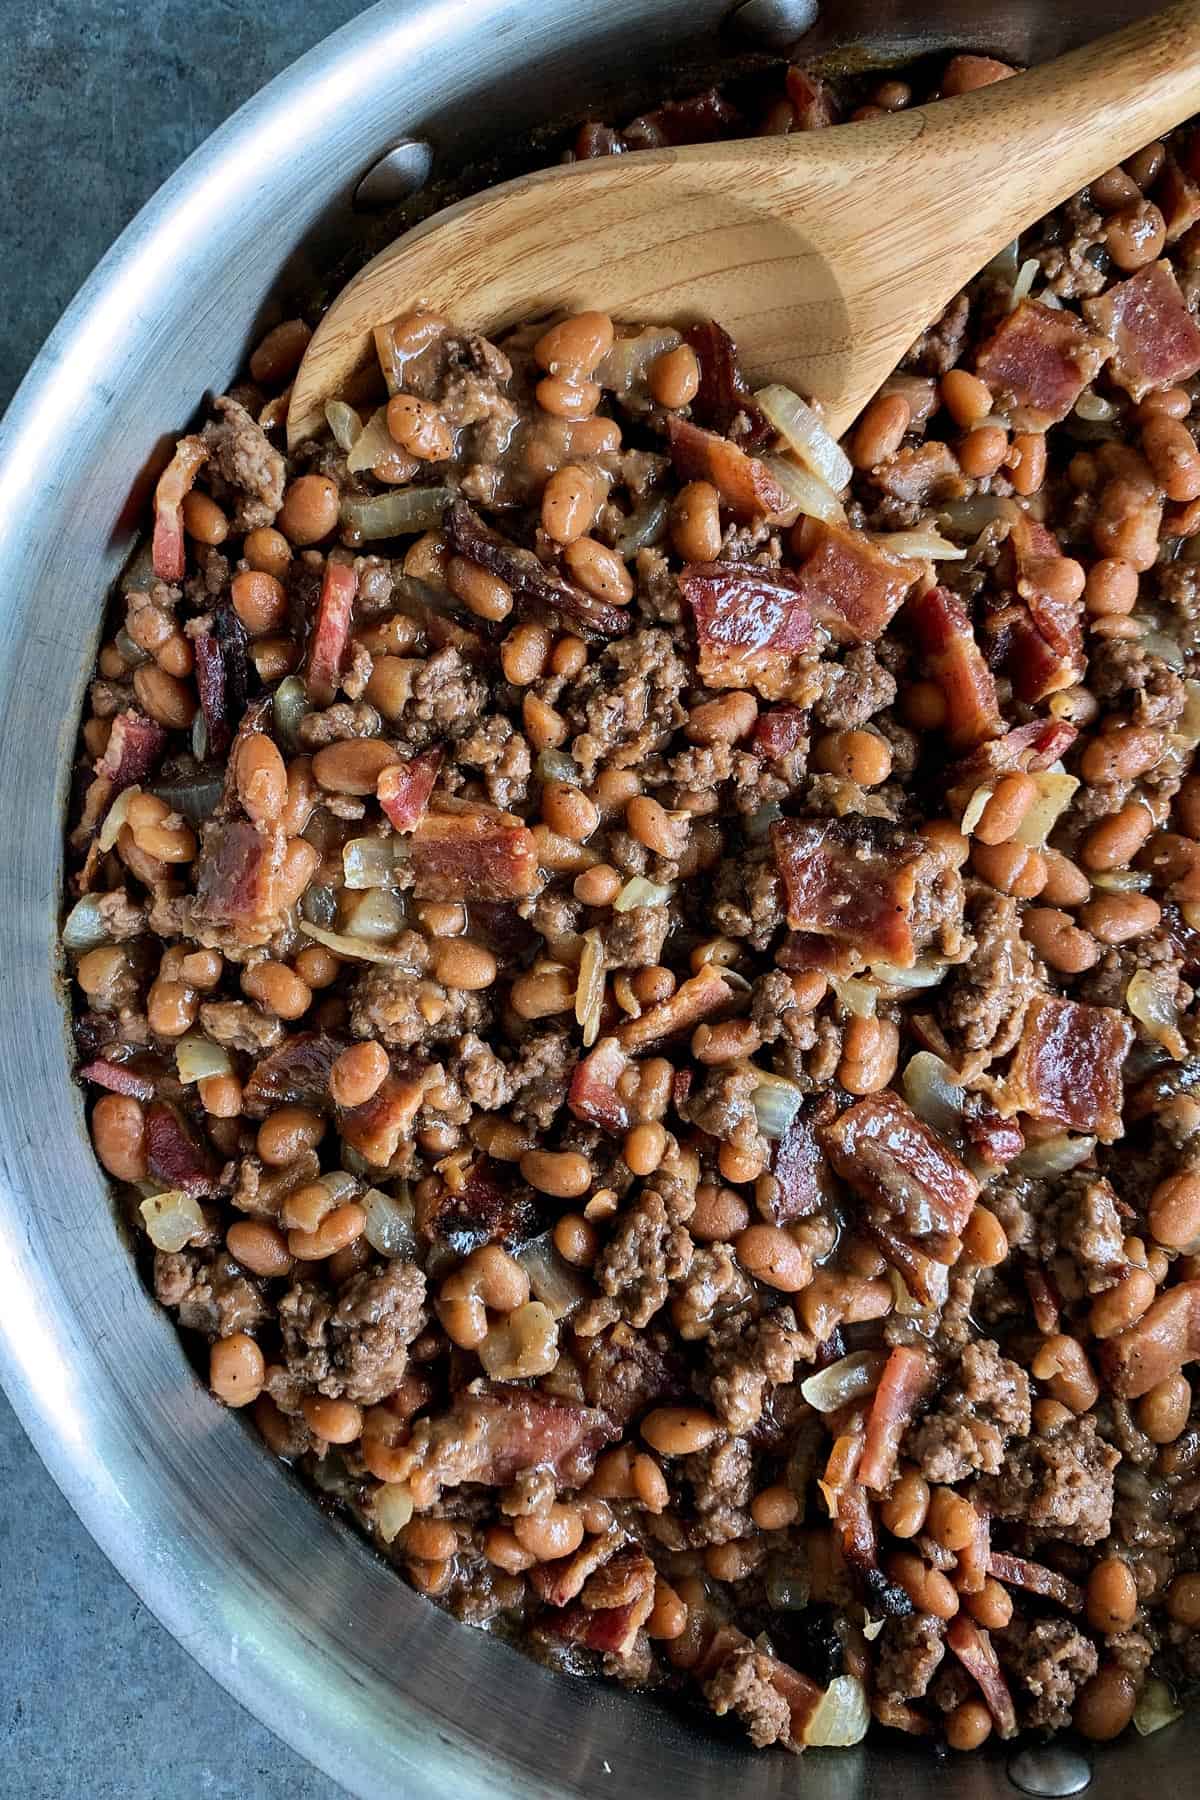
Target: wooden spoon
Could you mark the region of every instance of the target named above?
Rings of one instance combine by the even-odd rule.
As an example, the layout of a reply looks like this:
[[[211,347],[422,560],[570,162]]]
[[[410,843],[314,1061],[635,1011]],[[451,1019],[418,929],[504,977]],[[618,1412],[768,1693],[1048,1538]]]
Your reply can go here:
[[[324,401],[343,394],[355,373],[372,360],[372,328],[422,304],[464,326],[493,334],[524,320],[563,310],[602,309],[618,319],[679,324],[714,317],[733,334],[750,381],[778,380],[823,402],[830,430],[842,433],[930,320],[993,255],[1038,217],[1200,107],[1200,2],[1188,0],[1041,67],[968,94],[852,126],[646,152],[555,166],[465,199],[420,224],[373,259],[339,294],[310,343],[292,392],[287,435],[293,447],[324,427]]]

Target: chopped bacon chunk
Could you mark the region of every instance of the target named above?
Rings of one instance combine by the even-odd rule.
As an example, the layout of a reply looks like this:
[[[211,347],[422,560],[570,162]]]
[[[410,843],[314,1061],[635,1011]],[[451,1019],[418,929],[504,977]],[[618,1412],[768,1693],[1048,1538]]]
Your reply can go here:
[[[762,447],[771,439],[771,428],[755,404],[751,391],[738,363],[736,347],[730,335],[715,321],[704,321],[684,329],[684,339],[696,354],[699,367],[699,389],[691,405],[692,419],[723,436],[731,438],[748,452]]]
[[[814,644],[813,625],[796,577],[783,570],[762,568],[749,563],[687,564],[678,577],[680,590],[692,611],[696,627],[700,675],[710,687],[743,689],[753,687],[768,700],[805,696],[808,685],[807,671],[797,672],[792,659]]]
[[[410,839],[410,862],[414,877],[413,894],[419,900],[456,901],[510,900],[530,897],[539,891],[538,847],[530,830],[512,815],[480,808],[460,813],[427,814],[416,823]]]
[[[634,1066],[616,1036],[602,1037],[591,1052],[575,1065],[568,1094],[568,1107],[578,1119],[594,1124],[612,1135],[623,1135],[635,1123],[633,1101],[622,1093],[622,1079]],[[636,1096],[636,1088],[631,1082],[632,1093]]]
[[[1044,1271],[1028,1265],[1023,1272],[1024,1281],[1035,1323],[1039,1331],[1047,1335],[1057,1333],[1060,1327],[1061,1301],[1054,1286]]]
[[[178,441],[173,455],[157,482],[154,501],[154,522],[152,544],[152,565],[155,576],[164,581],[178,583],[184,579],[186,564],[182,503],[208,458],[208,451],[200,436],[186,436]]]
[[[115,715],[105,752],[95,765],[97,775],[106,779],[111,785],[111,798],[115,797],[128,786],[140,784],[157,767],[166,747],[167,733],[164,727],[136,710],[128,709]]]
[[[706,963],[667,999],[650,1007],[639,1016],[625,1020],[617,1029],[617,1039],[624,1050],[636,1050],[693,1027],[729,1002],[731,991],[720,970]]]
[[[541,1628],[557,1638],[579,1644],[594,1651],[621,1657],[629,1656],[639,1632],[654,1607],[653,1585],[635,1601],[609,1608],[590,1610],[581,1604],[561,1613],[556,1612],[539,1621]]]
[[[224,756],[233,737],[226,705],[225,663],[220,642],[210,628],[198,633],[192,641],[196,684],[204,720],[209,755],[215,759]]]
[[[317,707],[328,707],[334,700],[344,668],[357,588],[357,577],[352,566],[330,559],[326,561],[321,590],[308,648],[305,682],[309,702]]]
[[[1085,1599],[1080,1588],[1064,1576],[1044,1565],[1007,1553],[992,1551],[989,1557],[989,1572],[998,1581],[1052,1599],[1069,1611],[1080,1612]]]
[[[426,813],[442,759],[442,751],[434,749],[412,757],[408,762],[391,765],[380,773],[377,783],[377,798],[394,829],[401,832],[411,832]]]
[[[972,1149],[981,1161],[993,1169],[1004,1169],[1021,1153],[1025,1146],[1024,1135],[1014,1120],[1004,1118],[979,1095],[969,1095],[964,1111],[963,1128]]]
[[[988,1632],[979,1626],[963,1612],[955,1616],[946,1632],[946,1643],[979,1686],[992,1717],[999,1737],[1005,1739],[1013,1736],[1017,1729],[1016,1713],[1010,1692]]]
[[[997,737],[1004,729],[994,679],[976,642],[969,616],[959,599],[943,587],[934,587],[908,602],[918,642],[929,676],[942,690],[946,705],[945,735],[951,750],[968,750],[984,740]]]
[[[796,574],[811,616],[839,643],[873,642],[879,638],[917,580],[919,571],[914,563],[891,556],[861,534],[833,524],[817,523],[813,526],[813,546]]]
[[[946,794],[952,805],[963,807],[978,787],[1003,774],[1019,770],[1033,773],[1047,769],[1067,753],[1078,734],[1076,727],[1063,720],[1049,719],[1032,721],[982,745],[946,773]]]
[[[322,1033],[308,1031],[296,1033],[285,1038],[278,1048],[256,1062],[243,1091],[243,1110],[250,1118],[261,1118],[282,1105],[300,1105],[322,1113],[333,1110],[328,1079],[333,1062],[346,1046],[345,1041]]]
[[[155,1084],[152,1079],[125,1065],[114,1063],[104,1058],[99,1058],[79,1068],[78,1074],[81,1078],[112,1092],[133,1097],[143,1102],[148,1102],[154,1098]]]
[[[1200,329],[1187,306],[1169,261],[1162,260],[1145,267],[1096,298],[1083,302],[1088,321],[1116,345],[1110,368],[1111,378],[1138,403],[1151,391],[1179,383],[1200,370]]]
[[[955,1586],[960,1593],[977,1593],[982,1592],[991,1569],[990,1514],[978,1500],[973,1503],[974,1525],[971,1541],[958,1552],[958,1565],[955,1575]]]
[[[174,1107],[159,1100],[148,1108],[145,1125],[145,1140],[150,1173],[173,1189],[182,1190],[194,1196],[212,1194],[217,1186],[216,1172],[212,1158],[191,1133]]]
[[[765,465],[729,439],[695,425],[673,413],[668,422],[669,445],[675,471],[681,481],[707,480],[717,488],[725,505],[741,522],[749,522],[756,518],[784,513],[788,505],[787,495]]]
[[[1155,201],[1163,215],[1166,228],[1166,243],[1173,244],[1200,220],[1200,190],[1196,178],[1196,157],[1193,149],[1190,172],[1185,170],[1174,156],[1168,152],[1155,185]]]
[[[1066,417],[1082,392],[1112,353],[1110,342],[1089,332],[1071,312],[1028,299],[1021,301],[977,352],[975,371],[1006,408],[1018,430],[1040,431]]]
[[[945,1265],[905,1236],[871,1220],[861,1221],[861,1229],[876,1245],[892,1268],[898,1272],[908,1292],[918,1305],[925,1308],[939,1306],[944,1302],[947,1290]]]
[[[522,1470],[547,1466],[567,1488],[582,1485],[591,1473],[597,1451],[613,1436],[613,1427],[603,1411],[566,1400],[555,1399],[534,1390],[498,1386],[484,1392],[463,1394],[448,1412],[417,1421],[408,1444],[409,1476],[420,1491],[436,1494],[439,1488],[475,1483],[493,1487],[508,1486]]]
[[[738,126],[740,116],[726,95],[715,85],[685,99],[669,101],[632,121],[621,134],[626,148],[639,149],[707,142],[732,134]]]
[[[1137,1398],[1200,1357],[1200,1279],[1182,1281],[1159,1296],[1137,1323],[1100,1344],[1101,1367],[1112,1392],[1123,1398]]]
[[[530,1571],[530,1585],[538,1596],[552,1607],[561,1608],[579,1597],[587,1583],[612,1555],[618,1534],[615,1529],[606,1534],[588,1539],[573,1553],[538,1565]]]
[[[808,718],[804,710],[795,706],[786,704],[773,707],[759,717],[754,727],[752,739],[753,748],[766,758],[774,760],[791,754],[805,742],[807,736]]]
[[[1082,624],[1082,600],[1066,601],[1049,592],[1051,570],[1061,559],[1061,549],[1053,533],[1022,511],[1012,521],[1009,542],[1013,552],[1015,589],[1025,608],[1009,617],[999,631],[1003,657],[1019,698],[1030,705],[1080,680],[1086,669]]]
[[[1077,1131],[1094,1133],[1106,1143],[1122,1135],[1122,1066],[1134,1037],[1132,1022],[1113,1008],[1088,1006],[1043,993],[1031,1002],[1011,1068],[998,1098],[1000,1110],[1007,1115],[1023,1112]]]
[[[787,93],[795,114],[798,129],[804,131],[828,127],[838,121],[837,102],[828,85],[798,65],[790,65],[786,74]]]
[[[837,1173],[869,1207],[917,1238],[940,1233],[957,1235],[965,1225],[980,1191],[976,1178],[897,1094],[887,1090],[855,1102],[822,1134],[826,1151]]]
[[[917,1349],[902,1346],[891,1350],[867,1417],[865,1438],[856,1478],[867,1489],[881,1494],[890,1483],[895,1469],[901,1439],[913,1417],[920,1402],[933,1387],[936,1367],[930,1357]]]
[[[548,610],[560,615],[589,639],[606,639],[622,635],[631,629],[632,620],[627,609],[596,598],[543,564],[534,553],[507,542],[488,527],[467,502],[458,497],[449,503],[445,516],[446,531],[453,549],[509,584],[520,612],[541,614]]]
[[[344,1141],[377,1168],[386,1167],[396,1155],[403,1141],[411,1134],[414,1121],[431,1082],[430,1071],[425,1067],[413,1072],[389,1073],[373,1096],[361,1105],[340,1113],[339,1130]]]
[[[970,490],[951,447],[937,439],[919,445],[903,447],[872,472],[873,482],[886,494],[897,500],[923,506],[960,498]]]
[[[936,869],[923,840],[881,819],[854,816],[839,820],[780,820],[770,830],[776,863],[785,886],[788,924],[797,931],[831,939],[854,948],[866,961],[886,960],[908,968],[915,963],[917,951],[915,924],[923,912],[927,881],[936,878]]]
[[[471,1167],[462,1186],[454,1191],[443,1183],[436,1196],[426,1201],[417,1198],[417,1226],[428,1238],[446,1246],[463,1258],[485,1243],[501,1243],[510,1248],[537,1234],[537,1215],[528,1191],[506,1170],[483,1155]]]
[[[260,825],[245,819],[212,820],[204,825],[196,879],[195,923],[199,926],[211,926],[233,932],[241,946],[252,947],[267,943],[283,923],[277,895],[287,841],[281,827]]]
[[[807,1102],[801,1106],[776,1147],[771,1170],[774,1186],[766,1208],[772,1224],[783,1225],[811,1215],[826,1204],[828,1197],[823,1158],[817,1139],[812,1104]]]

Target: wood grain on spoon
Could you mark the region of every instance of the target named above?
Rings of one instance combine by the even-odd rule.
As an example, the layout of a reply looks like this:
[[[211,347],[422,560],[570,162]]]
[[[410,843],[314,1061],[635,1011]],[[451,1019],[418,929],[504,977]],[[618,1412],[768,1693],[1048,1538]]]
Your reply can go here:
[[[598,308],[619,319],[676,323],[714,316],[732,333],[751,381],[779,380],[824,402],[829,428],[840,435],[943,305],[1022,228],[1200,107],[1200,2],[1189,0],[1042,67],[969,94],[850,127],[644,152],[548,168],[472,197],[433,216],[378,255],[340,293],[312,339],[292,392],[287,435],[293,447],[323,429],[325,407],[373,357],[372,328],[420,305],[488,334],[554,311]]]

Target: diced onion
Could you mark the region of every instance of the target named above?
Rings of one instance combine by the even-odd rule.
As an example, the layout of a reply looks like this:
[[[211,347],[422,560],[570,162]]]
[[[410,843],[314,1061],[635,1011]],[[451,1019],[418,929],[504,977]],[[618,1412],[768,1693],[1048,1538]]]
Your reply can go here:
[[[578,766],[568,754],[560,750],[547,749],[540,752],[536,761],[535,770],[538,779],[543,782],[554,781],[572,783],[577,782],[579,777]]]
[[[395,844],[392,836],[351,839],[343,847],[342,855],[345,889],[357,891],[387,887],[392,881],[396,867]]]
[[[1160,1678],[1150,1677],[1146,1681],[1138,1698],[1133,1715],[1133,1724],[1140,1735],[1149,1735],[1176,1722],[1183,1717],[1183,1710],[1176,1701],[1167,1683]]]
[[[830,1413],[853,1400],[871,1394],[877,1386],[886,1360],[886,1352],[860,1349],[849,1354],[809,1377],[801,1383],[800,1391],[807,1403],[822,1413]]]
[[[64,923],[61,936],[64,947],[72,952],[84,952],[108,943],[112,935],[102,916],[98,900],[95,895],[84,895],[72,909]]]
[[[299,727],[301,720],[309,709],[308,697],[304,682],[298,676],[289,676],[280,683],[273,697],[273,720],[275,735],[284,749],[294,752],[299,748]]]
[[[412,1498],[406,1485],[402,1483],[386,1483],[377,1490],[371,1503],[371,1508],[377,1530],[383,1541],[390,1544],[412,1519],[414,1508]]]
[[[336,399],[326,402],[324,409],[327,423],[336,442],[341,450],[349,452],[362,434],[362,422],[356,411],[343,400]]]
[[[1016,1159],[1011,1168],[1018,1174],[1035,1178],[1046,1178],[1069,1172],[1088,1160],[1096,1147],[1096,1139],[1092,1136],[1075,1136],[1063,1133],[1042,1140],[1025,1149]]]
[[[1117,409],[1113,402],[1091,389],[1085,389],[1076,402],[1074,412],[1080,418],[1089,422],[1102,422],[1111,421],[1116,415]]]
[[[206,1223],[200,1204],[194,1197],[181,1190],[167,1190],[142,1200],[139,1207],[148,1236],[156,1249],[170,1253],[182,1251],[195,1235],[205,1229]]]
[[[759,1072],[759,1084],[754,1091],[752,1097],[760,1132],[769,1140],[776,1141],[784,1136],[796,1117],[802,1102],[802,1095],[798,1086],[788,1079],[765,1072]]]
[[[882,550],[903,559],[962,560],[968,553],[966,548],[952,544],[931,525],[910,530],[891,532],[876,532],[869,534],[872,540]]]
[[[1017,275],[1019,263],[1019,243],[1017,239],[1013,239],[998,252],[985,267],[983,273],[995,275],[1011,286]]]
[[[916,1299],[909,1290],[899,1270],[893,1267],[887,1271],[893,1290],[895,1312],[900,1316],[920,1319],[934,1317],[945,1303],[949,1287],[949,1272],[946,1266],[938,1263],[930,1263],[926,1279],[932,1298],[930,1304],[926,1305]]]
[[[1091,873],[1092,885],[1106,892],[1123,892],[1146,891],[1151,887],[1153,878],[1149,872],[1128,869]]]
[[[912,1056],[903,1071],[902,1085],[906,1100],[915,1114],[937,1131],[952,1135],[961,1129],[965,1091],[957,1081],[955,1071],[931,1051],[919,1051]]]
[[[347,460],[347,470],[352,473],[367,472],[396,453],[397,445],[388,428],[386,406],[381,406],[375,411],[365,427],[361,428],[349,449]]]
[[[774,1611],[804,1611],[811,1603],[812,1595],[811,1582],[806,1572],[785,1564],[781,1566],[777,1563],[767,1569],[764,1588],[768,1606]]]
[[[605,988],[605,963],[603,937],[597,929],[590,929],[583,934],[583,944],[575,997],[575,1018],[581,1028],[583,1045],[590,1048],[598,1039]]]
[[[319,883],[309,885],[302,896],[300,903],[301,917],[310,923],[326,929],[332,928],[337,915],[337,893],[332,887]]]
[[[1185,654],[1177,640],[1154,626],[1147,626],[1142,632],[1140,640],[1141,647],[1147,652],[1161,658],[1175,673],[1182,674],[1187,666]],[[1136,615],[1131,615],[1135,622],[1147,624]]]
[[[341,503],[341,521],[354,529],[363,541],[373,541],[425,532],[440,525],[447,505],[452,497],[451,490],[443,487],[399,489],[367,498],[348,496]]]
[[[186,1086],[212,1077],[227,1076],[233,1074],[233,1065],[228,1050],[197,1032],[191,1032],[177,1041],[175,1054],[179,1079]]]
[[[864,1686],[855,1676],[842,1675],[834,1678],[803,1729],[803,1743],[810,1747],[846,1748],[857,1744],[865,1737],[871,1721],[871,1709]]]
[[[1077,778],[1053,769],[1032,772],[1031,778],[1037,786],[1038,793],[1014,834],[1015,841],[1029,847],[1039,848],[1044,846],[1058,819],[1069,806],[1080,784]]]
[[[978,494],[970,497],[948,502],[937,508],[938,520],[949,528],[975,537],[994,521],[1011,519],[1014,503],[1002,496]],[[990,422],[994,415],[989,415]]]
[[[969,836],[980,819],[994,790],[991,784],[986,784],[974,790],[964,810],[960,824],[960,830],[964,836]]]
[[[852,463],[813,408],[792,390],[780,384],[771,384],[754,394],[756,404],[804,467],[836,494],[849,485],[853,472]]]
[[[624,884],[613,902],[613,911],[624,912],[643,906],[656,906],[668,904],[675,891],[672,885],[655,883],[642,876],[634,876]]]
[[[778,802],[772,801],[764,804],[746,817],[743,827],[746,838],[752,842],[761,842],[768,836],[772,825],[782,817],[782,808]]]
[[[920,990],[933,988],[940,984],[945,977],[948,965],[940,959],[922,959],[910,968],[905,968],[886,962],[877,962],[871,965],[870,974],[879,982],[887,986],[908,990]]]
[[[592,379],[601,387],[620,395],[627,395],[637,384],[645,379],[649,365],[660,355],[677,347],[682,341],[681,334],[672,328],[652,326],[636,334],[617,337],[609,350],[593,372]]]
[[[139,796],[143,790],[138,786],[134,785],[125,788],[113,802],[106,815],[100,831],[98,841],[100,850],[106,854],[113,848],[126,821],[130,805],[135,797]]]
[[[1022,262],[1013,284],[1010,300],[1010,310],[1014,310],[1017,306],[1030,292],[1040,266],[1036,258],[1029,258]]]
[[[650,500],[628,517],[612,541],[613,548],[622,559],[629,559],[641,548],[657,542],[665,529],[671,506],[666,498],[658,497]]]
[[[364,1234],[372,1247],[382,1256],[417,1260],[418,1253],[413,1202],[406,1190],[401,1196],[390,1195],[372,1186],[359,1198],[367,1216]]]
[[[1200,682],[1185,681],[1184,685],[1186,698],[1183,713],[1174,726],[1173,733],[1192,746],[1200,745]]]
[[[870,1018],[875,1016],[879,990],[872,982],[853,977],[830,976],[829,981],[840,1005],[856,1017]]]
[[[1163,1046],[1174,1060],[1181,1061],[1187,1056],[1187,1048],[1178,1028],[1178,1013],[1172,997],[1165,991],[1154,971],[1141,968],[1132,976],[1126,989],[1125,1004],[1132,1016],[1144,1026],[1152,1038]]]
[[[365,939],[342,934],[323,928],[303,918],[298,922],[301,932],[339,956],[347,959],[394,965],[403,962],[403,955],[394,948],[370,942]]]
[[[774,518],[781,524],[791,524],[802,514],[824,522],[845,524],[846,516],[843,506],[828,484],[787,457],[766,453],[759,459],[787,496],[788,503]]]
[[[356,940],[366,940],[374,944],[386,943],[395,938],[403,926],[405,915],[403,903],[393,891],[374,886],[346,908],[343,926],[346,935]]]
[[[529,1242],[517,1252],[515,1258],[525,1270],[533,1295],[544,1304],[556,1321],[566,1316],[592,1295],[593,1291],[580,1275],[559,1255],[548,1232]]]
[[[868,1617],[861,1628],[864,1639],[868,1642],[874,1642],[881,1633],[886,1622],[885,1618],[872,1619]]]

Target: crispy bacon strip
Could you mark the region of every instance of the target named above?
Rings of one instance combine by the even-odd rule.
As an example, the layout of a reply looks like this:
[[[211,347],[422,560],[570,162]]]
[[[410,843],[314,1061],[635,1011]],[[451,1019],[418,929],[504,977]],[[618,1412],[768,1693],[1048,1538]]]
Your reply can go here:
[[[872,472],[872,479],[883,492],[898,500],[922,506],[941,503],[962,497],[968,490],[968,483],[950,446],[939,440],[930,440],[922,444],[903,447]]]
[[[1066,754],[1078,735],[1077,728],[1065,721],[1038,719],[1009,731],[1002,736],[981,745],[947,772],[946,783],[947,798],[953,806],[964,807],[978,787],[1005,773],[1020,770],[1033,773],[1048,768]]]
[[[507,542],[489,528],[467,502],[457,497],[446,508],[445,525],[452,549],[509,583],[518,608],[522,613],[552,611],[562,616],[590,640],[602,640],[624,635],[632,626],[629,610],[595,598],[542,563],[534,553]]]
[[[975,640],[971,622],[960,600],[944,588],[934,587],[909,602],[909,612],[915,624],[917,641],[930,676],[942,690],[946,704],[945,734],[950,748],[957,751],[969,750],[982,741],[998,737],[1004,731],[994,679]]]
[[[333,1062],[346,1046],[346,1040],[310,1030],[289,1035],[276,1050],[257,1061],[243,1089],[243,1110],[250,1118],[261,1118],[281,1105],[301,1105],[320,1112],[331,1112],[333,1104],[329,1089],[329,1075]]]
[[[1111,378],[1138,403],[1152,390],[1176,384],[1200,370],[1200,330],[1187,305],[1169,261],[1164,259],[1144,267],[1126,280],[1113,285],[1103,294],[1082,304],[1089,322],[1109,338],[1115,347],[1110,369]]]
[[[208,1151],[196,1140],[174,1107],[162,1101],[156,1101],[147,1110],[145,1126],[147,1155],[151,1174],[171,1187],[198,1196],[214,1193],[217,1185],[216,1170]]]
[[[717,488],[725,505],[741,522],[749,522],[756,518],[784,513],[788,505],[787,495],[765,466],[727,438],[693,424],[673,413],[668,422],[668,440],[674,468],[681,481],[707,480]]]
[[[979,1185],[975,1177],[896,1093],[887,1090],[861,1099],[843,1113],[823,1133],[824,1148],[838,1174],[868,1206],[899,1223],[901,1229],[914,1237],[961,1233],[978,1197]],[[939,1261],[936,1245],[925,1249]]]
[[[995,1724],[998,1736],[1005,1740],[1016,1733],[1017,1725],[1014,1704],[989,1634],[961,1611],[952,1621],[946,1632],[946,1643],[979,1686]]]
[[[764,757],[774,760],[789,755],[805,743],[807,737],[808,719],[805,711],[796,706],[784,704],[774,707],[759,716],[754,727],[752,739],[753,748]]]
[[[1031,1002],[1012,1064],[996,1102],[1006,1117],[1022,1111],[1080,1132],[1094,1133],[1105,1142],[1113,1142],[1122,1132],[1122,1066],[1134,1037],[1132,1021],[1113,1008],[1087,1006],[1044,993]]]
[[[78,1074],[80,1078],[91,1082],[109,1091],[133,1097],[144,1103],[153,1100],[156,1089],[155,1082],[125,1065],[115,1063],[103,1058],[99,1058],[79,1068]]]
[[[628,1657],[634,1646],[638,1632],[653,1609],[654,1596],[652,1587],[637,1600],[612,1608],[590,1610],[581,1605],[560,1613],[553,1613],[539,1621],[540,1628],[563,1640],[576,1643],[594,1651],[621,1657]]]
[[[413,1124],[432,1079],[441,1079],[426,1067],[413,1072],[387,1074],[375,1094],[365,1103],[341,1113],[339,1120],[339,1131],[346,1142],[375,1167],[386,1167],[396,1155],[402,1142],[411,1132]]]
[[[394,829],[406,833],[412,831],[425,815],[442,760],[441,749],[433,749],[411,758],[408,762],[391,765],[380,773],[377,783],[377,798]]]
[[[1030,705],[1080,681],[1086,669],[1082,624],[1082,601],[1063,601],[1047,591],[1049,569],[1061,560],[1061,549],[1053,533],[1021,510],[1012,520],[1009,541],[1013,554],[1016,592],[1024,604],[1024,611],[1013,615],[1000,632],[1005,660],[1018,697]]]
[[[902,1346],[891,1350],[867,1417],[864,1445],[858,1467],[858,1480],[866,1488],[880,1494],[887,1488],[894,1472],[901,1439],[922,1400],[932,1388],[935,1372],[930,1358],[922,1351]]]
[[[976,373],[1006,405],[1016,428],[1039,432],[1066,417],[1081,393],[1112,354],[1112,344],[1088,331],[1073,314],[1026,298],[1008,315],[976,354]]]
[[[767,1208],[771,1222],[781,1225],[809,1216],[827,1203],[829,1186],[824,1171],[824,1162],[817,1139],[811,1101],[805,1101],[777,1145],[771,1170],[775,1188]]]
[[[703,321],[684,329],[684,339],[696,354],[699,366],[700,386],[691,406],[692,416],[698,423],[738,443],[741,448],[749,452],[762,448],[771,440],[771,428],[755,403],[749,386],[738,364],[736,347],[730,335],[715,321]]]
[[[353,567],[329,558],[326,562],[316,614],[308,647],[305,681],[309,701],[316,707],[328,707],[334,700],[344,666],[357,589],[357,577]]]
[[[1123,1398],[1137,1398],[1200,1356],[1200,1279],[1180,1282],[1159,1296],[1137,1323],[1100,1344],[1099,1356],[1102,1369],[1111,1391]]]
[[[205,630],[194,636],[193,645],[195,679],[204,720],[209,755],[214,758],[223,757],[228,750],[233,735],[226,707],[225,663],[219,641],[211,630]]]
[[[815,934],[852,947],[865,961],[886,960],[910,968],[916,959],[913,923],[921,878],[928,867],[928,846],[919,838],[883,820],[854,816],[839,820],[783,819],[771,827],[771,840],[777,866],[785,887],[788,923],[795,931]]]
[[[635,1122],[632,1102],[620,1093],[621,1077],[632,1068],[632,1062],[617,1037],[607,1036],[601,1038],[592,1051],[578,1062],[573,1072],[568,1095],[568,1107],[577,1118],[596,1125],[612,1135],[623,1135]]]
[[[511,1172],[481,1155],[471,1167],[462,1186],[454,1192],[443,1184],[435,1198],[416,1202],[417,1227],[428,1239],[448,1246],[457,1256],[464,1257],[486,1243],[501,1243],[511,1248],[537,1234],[537,1213],[527,1188],[513,1180]]]
[[[472,1483],[495,1487],[507,1487],[522,1470],[545,1465],[568,1487],[581,1486],[590,1475],[597,1451],[613,1437],[613,1427],[605,1412],[570,1401],[555,1399],[531,1389],[498,1387],[481,1393],[463,1393],[447,1413],[417,1420],[407,1447],[410,1478],[434,1499],[440,1488]]]
[[[625,1020],[617,1029],[616,1036],[623,1050],[634,1051],[693,1027],[729,1002],[731,991],[720,971],[710,964],[704,964],[698,973],[689,978],[666,1000],[649,1008],[638,1017]]]
[[[414,897],[421,900],[454,901],[498,901],[532,897],[539,890],[538,848],[530,830],[515,816],[482,808],[459,813],[426,814],[414,826],[409,841]]]
[[[940,1305],[946,1297],[945,1265],[901,1234],[871,1220],[863,1220],[860,1229],[875,1242],[887,1261],[900,1275],[910,1295],[922,1308]]]
[[[244,818],[224,821],[210,820],[203,828],[201,852],[197,865],[195,918],[198,924],[233,930],[241,944],[251,947],[267,942],[281,924],[277,895],[287,841],[280,826],[260,826]]]
[[[877,641],[918,579],[919,570],[913,562],[891,556],[861,534],[841,526],[820,522],[812,525],[812,548],[797,572],[801,592],[813,618],[840,644]]]
[[[803,680],[797,690],[797,675],[791,660],[815,642],[812,621],[797,578],[785,570],[761,568],[754,564],[718,562],[686,565],[678,577],[680,590],[692,611],[697,636],[700,674],[709,686],[719,688],[755,688],[764,698],[777,700],[808,691]]]
[[[1078,1612],[1082,1610],[1084,1602],[1083,1592],[1074,1582],[1044,1565],[1002,1552],[992,1551],[989,1558],[988,1571],[997,1581],[1052,1599],[1069,1611]]]
[[[182,503],[208,458],[207,448],[199,436],[186,436],[178,441],[173,455],[156,484],[154,503],[154,522],[152,544],[152,565],[155,576],[164,581],[178,583],[184,579],[186,564]]]
[[[95,765],[96,776],[105,778],[111,785],[111,798],[115,797],[128,786],[140,784],[155,770],[163,755],[167,741],[167,733],[164,727],[134,709],[127,709],[115,715],[105,752]]]
[[[1173,244],[1200,220],[1200,188],[1195,179],[1196,159],[1193,147],[1191,173],[1185,171],[1171,152],[1167,153],[1155,187],[1155,201],[1163,215],[1166,228],[1166,244]]]

